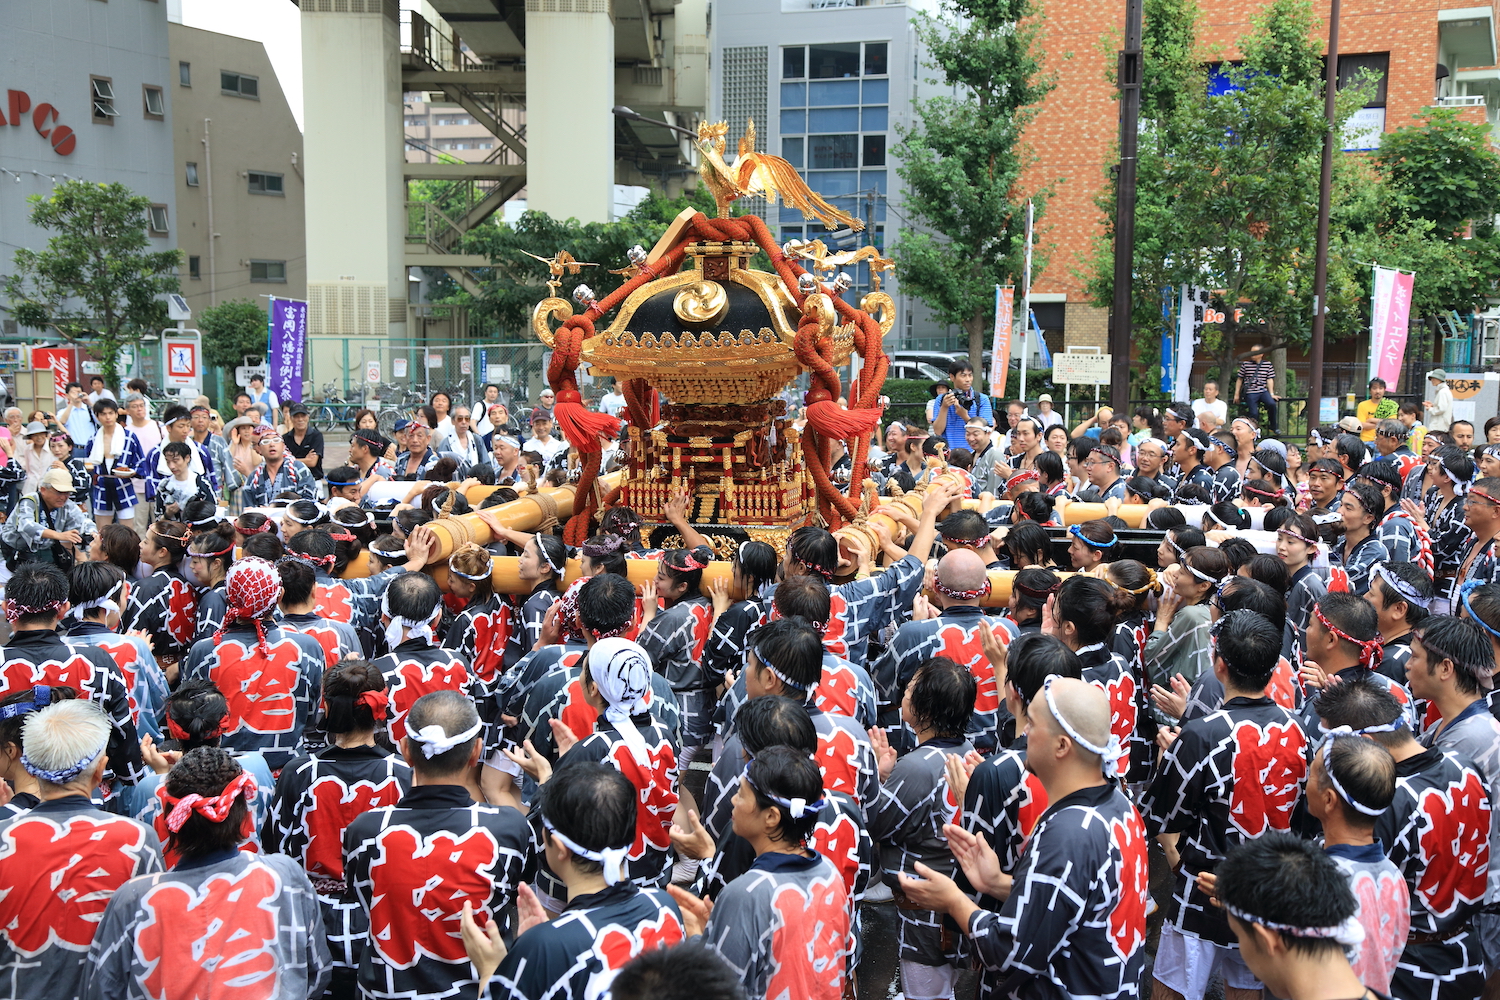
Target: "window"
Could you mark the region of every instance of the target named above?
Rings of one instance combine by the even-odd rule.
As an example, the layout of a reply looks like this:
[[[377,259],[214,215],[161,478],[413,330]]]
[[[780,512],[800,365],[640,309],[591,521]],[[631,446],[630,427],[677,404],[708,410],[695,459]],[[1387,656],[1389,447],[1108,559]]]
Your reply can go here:
[[[440,126],[462,126],[474,124],[469,117],[457,117],[455,118],[439,118],[435,123]]]
[[[98,77],[90,77],[93,122],[101,124],[113,124],[113,120],[118,114],[114,106],[114,95],[110,78]]]
[[[285,270],[285,261],[257,260],[250,260],[250,279],[252,283],[285,283],[286,279]]]
[[[815,169],[851,169],[857,166],[858,148],[858,135],[818,135],[809,137],[810,153],[809,167]]]
[[[794,167],[801,169],[804,164],[804,138],[782,138],[782,156]]]
[[[201,259],[199,256],[188,256],[188,267],[190,280],[201,280],[201,267],[200,263]]]
[[[189,162],[185,164],[185,174],[187,186],[199,186],[198,164],[194,162]]]
[[[168,207],[163,204],[152,204],[148,211],[148,228],[152,236],[166,236],[168,232]]]
[[[1376,88],[1365,107],[1386,107],[1389,72],[1389,53],[1372,53],[1351,55],[1340,54],[1338,58],[1338,89],[1342,90],[1358,82],[1365,71],[1376,78]]]
[[[191,70],[190,63],[186,61],[179,61],[179,81],[181,86],[186,87],[191,87]]]
[[[248,189],[250,194],[265,195],[284,195],[284,175],[279,173],[271,173],[251,170],[248,174]]]
[[[221,92],[225,94],[258,100],[258,77],[227,71],[221,71]]]
[[[879,42],[877,43],[866,43],[864,51],[864,76],[884,76],[888,74],[887,63],[887,43]]]
[[[810,77],[814,79],[823,79],[857,77],[860,71],[860,45],[856,43],[841,43],[810,46],[808,64]]]
[[[405,122],[406,126],[411,127],[422,127],[427,124],[427,120],[422,117],[416,117],[414,118],[407,118]]]
[[[782,75],[784,79],[800,79],[806,77],[805,62],[805,48],[801,46],[783,48],[783,71]]]
[[[154,86],[144,85],[143,92],[144,114],[147,119],[160,121],[164,119],[164,98],[162,88]]]
[[[884,166],[886,162],[886,137],[882,135],[865,135],[863,139],[863,165],[867,167]]]

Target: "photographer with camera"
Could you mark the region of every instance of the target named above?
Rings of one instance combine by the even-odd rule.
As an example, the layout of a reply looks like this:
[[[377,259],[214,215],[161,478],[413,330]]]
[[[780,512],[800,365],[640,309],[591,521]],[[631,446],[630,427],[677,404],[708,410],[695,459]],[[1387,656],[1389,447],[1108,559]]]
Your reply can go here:
[[[975,375],[972,366],[967,360],[957,360],[950,369],[953,388],[938,400],[934,407],[933,433],[944,438],[951,449],[968,447],[965,436],[965,423],[973,417],[982,420],[991,427],[995,426],[993,408],[989,397],[974,390]]]
[[[0,527],[0,546],[4,551],[7,564],[13,568],[21,563],[53,563],[66,572],[75,564],[77,551],[85,551],[94,526],[80,507],[70,499],[75,485],[68,470],[52,467],[43,474],[36,493],[22,495],[7,521]]]

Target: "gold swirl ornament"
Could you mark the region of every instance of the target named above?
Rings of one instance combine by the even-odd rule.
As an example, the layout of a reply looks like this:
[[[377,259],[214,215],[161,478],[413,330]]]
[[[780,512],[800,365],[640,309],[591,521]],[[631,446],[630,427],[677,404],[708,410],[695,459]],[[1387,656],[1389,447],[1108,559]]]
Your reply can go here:
[[[896,319],[896,308],[892,297],[882,291],[873,291],[862,297],[860,301],[860,309],[874,317],[884,337],[893,329]]]
[[[728,311],[729,302],[726,290],[719,282],[705,279],[693,282],[680,289],[673,300],[673,310],[678,319],[685,324],[697,326],[711,325],[719,321]]]
[[[823,336],[831,335],[837,320],[837,315],[829,296],[820,292],[806,295],[803,302],[802,311],[805,316],[814,318],[819,322],[820,332]]]
[[[557,297],[549,297],[538,302],[534,309],[531,321],[533,333],[548,348],[554,348],[555,335],[550,320],[555,319],[561,324],[573,316],[573,307],[567,300]]]

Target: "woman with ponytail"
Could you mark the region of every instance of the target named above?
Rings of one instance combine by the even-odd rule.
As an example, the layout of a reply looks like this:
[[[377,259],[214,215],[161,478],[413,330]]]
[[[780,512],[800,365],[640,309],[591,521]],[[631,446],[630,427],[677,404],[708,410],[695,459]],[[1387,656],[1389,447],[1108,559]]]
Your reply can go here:
[[[195,641],[212,635],[222,624],[228,608],[224,596],[224,580],[234,560],[235,540],[236,533],[232,524],[224,521],[216,521],[213,526],[194,535],[188,547],[189,568],[202,588],[198,599]]]
[[[522,583],[530,588],[528,595],[514,613],[504,657],[504,667],[509,669],[534,648],[541,637],[548,611],[561,596],[561,583],[566,571],[567,549],[559,536],[548,533],[536,533],[526,542],[518,562],[518,572]]]
[[[236,535],[235,540],[236,546],[243,546],[247,538],[257,534],[268,532],[279,537],[279,531],[276,521],[259,512],[251,511],[240,514],[233,523]]]
[[[1048,600],[1059,588],[1061,580],[1052,569],[1040,566],[1029,566],[1018,571],[1013,581],[1008,605],[1010,618],[1015,625],[1019,635],[1041,632],[1043,610]]]
[[[495,592],[492,584],[493,562],[489,552],[471,541],[459,546],[448,559],[450,596],[464,602],[462,608],[447,625],[442,644],[444,648],[458,651],[462,659],[469,664],[483,691],[488,695],[502,673],[505,650],[512,622],[511,609]]]
[[[169,872],[131,880],[116,891],[104,913],[90,954],[92,988],[101,996],[117,997],[157,995],[163,981],[194,984],[200,996],[227,996],[243,988],[237,985],[252,967],[247,961],[233,962],[224,949],[196,947],[181,919],[162,919],[166,907],[179,907],[203,928],[223,927],[231,937],[227,946],[254,957],[253,969],[268,997],[322,996],[331,974],[325,943],[310,937],[319,923],[318,902],[306,874],[292,857],[235,850],[252,830],[256,781],[229,752],[204,745],[183,754],[159,788],[166,855],[175,860]]]
[[[1142,655],[1146,639],[1152,630],[1153,615],[1150,601],[1164,589],[1155,571],[1132,559],[1124,559],[1107,565],[1104,578],[1121,592],[1130,597],[1132,604],[1116,621],[1112,649],[1126,658],[1136,677],[1142,676]]]
[[[723,677],[714,677],[705,664],[705,651],[712,632],[713,608],[701,589],[703,572],[713,560],[713,550],[704,544],[691,549],[681,548],[665,550],[659,558],[654,587],[663,608],[641,632],[639,642],[649,656],[654,669],[669,680],[682,709],[683,731],[683,758],[693,760],[710,740],[717,688]],[[651,601],[651,590],[647,589],[647,602]]]
[[[1064,580],[1052,601],[1051,615],[1044,617],[1043,630],[1059,639],[1079,656],[1083,669],[1083,679],[1106,693],[1111,707],[1111,734],[1119,739],[1123,754],[1116,763],[1122,775],[1127,773],[1138,712],[1138,683],[1127,659],[1110,647],[1115,637],[1115,623],[1131,611],[1135,604],[1135,598],[1107,580],[1080,574]]]
[[[325,749],[294,759],[280,774],[270,815],[261,832],[265,850],[288,855],[304,869],[316,890],[333,964],[333,996],[353,996],[361,943],[369,933],[367,914],[345,890],[342,845],[344,831],[357,814],[395,804],[412,787],[411,769],[398,755],[377,744],[376,735],[387,714],[386,684],[382,672],[363,660],[349,658],[329,669],[323,679],[322,729],[329,743]],[[344,802],[346,789],[365,789],[352,806]]]
[[[122,804],[127,814],[154,828],[163,844],[168,845],[169,837],[161,791],[162,780],[185,753],[200,747],[219,747],[229,712],[226,696],[209,680],[185,680],[168,698],[163,710],[165,738],[159,742],[147,737],[142,740],[142,754],[150,772],[134,787],[125,786],[122,792]],[[253,751],[227,751],[244,771],[254,779],[254,788],[247,797],[252,820],[241,843],[241,849],[259,850],[259,829],[269,815],[275,784],[271,769],[263,755]],[[169,865],[178,860],[169,854],[167,860]]]
[[[140,560],[152,569],[152,573],[132,588],[122,626],[125,632],[143,630],[150,638],[154,654],[170,680],[175,680],[177,666],[195,640],[197,591],[185,578],[179,566],[185,556],[190,538],[190,528],[182,522],[160,519],[150,526],[140,544]]]
[[[1229,560],[1219,549],[1199,545],[1186,550],[1175,568],[1162,574],[1163,588],[1151,634],[1147,637],[1143,653],[1144,681],[1170,690],[1174,678],[1180,676],[1190,684],[1206,671],[1212,672],[1213,658],[1209,632],[1211,613],[1210,602],[1226,578],[1232,578]],[[1152,707],[1157,725],[1174,725],[1176,721]]]
[[[750,632],[771,620],[771,601],[776,588],[777,552],[768,542],[744,541],[739,544],[731,561],[732,579],[709,586],[714,610],[712,638],[706,649],[709,673],[720,680],[729,672],[742,670]],[[745,595],[742,599],[731,604],[731,591]]]

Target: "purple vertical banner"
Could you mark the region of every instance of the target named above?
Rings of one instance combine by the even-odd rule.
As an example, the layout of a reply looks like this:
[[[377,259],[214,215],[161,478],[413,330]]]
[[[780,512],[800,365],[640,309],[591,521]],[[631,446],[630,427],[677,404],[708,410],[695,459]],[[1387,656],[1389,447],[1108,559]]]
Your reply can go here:
[[[303,364],[306,336],[308,304],[303,301],[274,298],[272,302],[268,359],[270,371],[269,387],[282,403],[302,401],[303,375]]]

